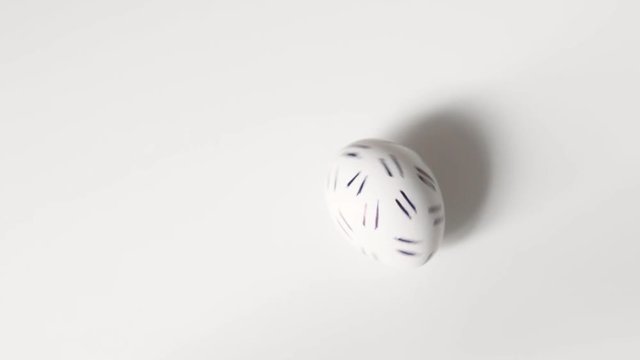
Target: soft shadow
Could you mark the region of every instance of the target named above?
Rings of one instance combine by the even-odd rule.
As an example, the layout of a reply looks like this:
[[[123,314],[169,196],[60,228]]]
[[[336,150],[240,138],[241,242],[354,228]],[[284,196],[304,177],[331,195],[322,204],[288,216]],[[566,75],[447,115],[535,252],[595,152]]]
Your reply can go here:
[[[444,245],[456,244],[467,238],[481,216],[482,209],[489,192],[491,183],[491,161],[489,145],[483,125],[487,120],[485,115],[479,109],[463,106],[451,106],[418,117],[396,137],[396,141],[419,153],[434,173],[442,191],[446,215],[446,223]]]

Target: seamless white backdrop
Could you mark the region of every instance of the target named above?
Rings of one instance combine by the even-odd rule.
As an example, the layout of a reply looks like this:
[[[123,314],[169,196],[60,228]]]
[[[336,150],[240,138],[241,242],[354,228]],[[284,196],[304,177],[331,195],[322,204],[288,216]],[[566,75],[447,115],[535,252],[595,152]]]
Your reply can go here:
[[[639,6],[635,1],[259,1],[0,1],[0,359],[541,359],[637,359],[640,355],[640,227],[640,159],[638,95],[640,91]],[[472,219],[426,266],[408,272],[384,268],[353,251],[334,228],[323,203],[322,188],[326,166],[335,151],[348,142],[369,136],[403,141],[437,114],[464,114],[485,145],[487,183]],[[430,154],[443,164],[459,154]],[[471,185],[451,173],[441,176]]]

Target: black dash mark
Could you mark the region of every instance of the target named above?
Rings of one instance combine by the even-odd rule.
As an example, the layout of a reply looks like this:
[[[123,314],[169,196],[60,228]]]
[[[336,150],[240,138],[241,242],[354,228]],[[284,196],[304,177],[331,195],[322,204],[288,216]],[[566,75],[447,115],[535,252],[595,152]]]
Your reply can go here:
[[[370,146],[362,144],[354,144],[350,146],[364,149],[369,149],[370,147]]]
[[[379,219],[379,201],[377,201],[376,209],[375,222],[375,229],[379,228],[378,227]]]
[[[389,168],[386,163],[386,161],[382,158],[379,159],[381,163],[384,167],[388,175],[388,176],[393,177],[393,176]]]
[[[433,225],[436,226],[442,223],[443,219],[442,217],[438,217],[440,218],[436,218],[433,222]]]
[[[365,203],[364,208],[363,216],[362,225],[366,227],[366,221],[367,207],[367,203]]]
[[[375,253],[371,253],[372,258],[376,261],[378,261],[378,258],[376,254]]]
[[[350,152],[342,154],[347,157],[350,157],[359,158],[359,157],[358,153],[353,152]]]
[[[398,237],[393,238],[395,239],[402,242],[407,243],[418,243],[418,241],[402,238]]]
[[[415,256],[416,254],[416,253],[403,250],[398,249],[397,251],[402,254],[410,256]]]
[[[434,252],[431,252],[428,256],[425,261],[425,263],[429,261],[432,256],[433,256]]]
[[[409,219],[411,219],[411,217],[409,213],[402,205],[399,201],[400,200],[396,199],[395,200],[396,203]]]
[[[400,173],[401,177],[404,177],[403,170],[399,162],[396,157],[392,154],[389,154],[390,157],[398,169],[399,173]]]
[[[425,184],[431,188],[432,190],[437,191],[434,184],[426,179],[420,175],[418,175],[419,179]]]
[[[408,197],[405,193],[405,192],[401,190],[400,192],[404,198],[416,213],[417,213],[416,207],[415,206]]]
[[[349,229],[349,230],[353,231],[352,227],[350,225],[347,220],[346,220],[340,210],[339,213],[339,214],[341,218],[344,222],[345,224]]]
[[[360,174],[361,173],[360,171],[347,183],[347,187],[349,187]]]
[[[335,191],[337,187],[337,184],[339,172],[339,168],[336,168],[334,182],[333,186],[333,190]]]
[[[362,182],[356,195],[356,196],[359,195],[362,191],[367,180],[368,176],[365,176],[365,177]]]
[[[336,221],[338,224],[340,228],[343,232],[349,239],[353,240],[350,233],[347,231],[346,230],[340,221],[336,219]]]
[[[433,205],[435,206],[431,206],[428,208],[428,212],[431,213],[439,212],[441,210],[442,206],[440,205]]]
[[[424,170],[418,167],[416,167],[417,171],[423,176],[427,178],[432,182],[436,182],[435,181],[431,175]]]

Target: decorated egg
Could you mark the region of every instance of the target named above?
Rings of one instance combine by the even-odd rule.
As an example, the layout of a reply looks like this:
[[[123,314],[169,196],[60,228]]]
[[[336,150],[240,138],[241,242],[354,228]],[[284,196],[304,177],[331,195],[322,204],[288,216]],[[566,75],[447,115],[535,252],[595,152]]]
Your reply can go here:
[[[352,143],[340,151],[330,166],[326,184],[326,198],[330,214],[343,237],[363,254],[376,261],[396,267],[416,267],[425,264],[433,255],[440,245],[444,233],[445,217],[442,196],[435,176],[418,154],[406,147],[389,141],[373,139],[366,139]]]

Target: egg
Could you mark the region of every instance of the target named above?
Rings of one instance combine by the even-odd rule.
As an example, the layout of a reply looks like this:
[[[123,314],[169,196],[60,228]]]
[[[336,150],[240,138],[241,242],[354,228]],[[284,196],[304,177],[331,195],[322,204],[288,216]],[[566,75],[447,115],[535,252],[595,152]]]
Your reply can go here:
[[[383,264],[401,268],[419,267],[429,261],[438,248],[443,238],[445,222],[444,205],[439,186],[433,173],[417,153],[406,147],[393,142],[375,139],[364,139],[350,144],[340,151],[330,165],[326,183],[326,199],[330,214],[342,236],[364,255]]]

